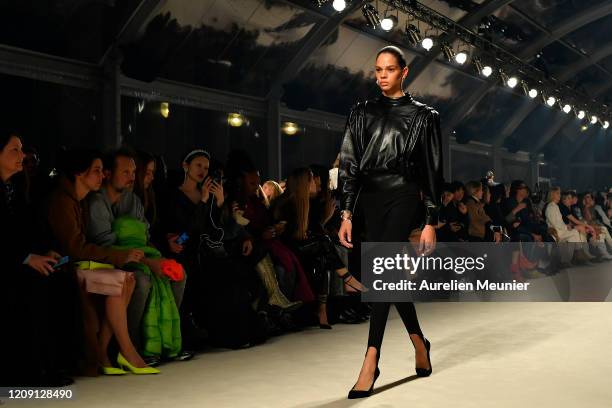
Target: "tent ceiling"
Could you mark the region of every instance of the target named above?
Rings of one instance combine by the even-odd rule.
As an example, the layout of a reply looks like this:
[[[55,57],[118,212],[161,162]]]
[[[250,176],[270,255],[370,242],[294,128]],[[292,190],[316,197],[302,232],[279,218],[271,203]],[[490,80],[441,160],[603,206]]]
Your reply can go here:
[[[527,149],[549,128],[544,123],[567,120],[565,116],[533,102],[531,110],[524,108],[526,98],[477,78],[469,67],[461,68],[449,64],[440,57],[410,48],[398,32],[386,33],[369,30],[359,9],[351,14],[326,36],[320,47],[304,57],[300,53],[314,34],[336,14],[329,4],[319,9],[311,0],[56,0],[42,2],[33,0],[5,0],[0,3],[0,43],[63,57],[100,64],[116,42],[124,54],[122,69],[127,76],[143,80],[161,78],[262,97],[268,95],[289,63],[302,62],[299,74],[285,84],[284,102],[295,108],[315,108],[345,114],[355,100],[376,94],[371,69],[375,50],[390,42],[403,46],[414,70],[409,89],[421,99],[436,106],[445,116],[453,119],[452,128],[461,137],[489,142],[500,139],[495,131],[507,132],[501,143],[509,147]],[[478,24],[483,13],[490,17],[494,27],[492,35],[495,42],[533,62],[547,72],[604,103],[612,97],[612,0],[418,0],[459,23]],[[465,100],[475,102],[467,107]],[[428,28],[421,23],[421,32]],[[380,1],[382,12],[386,6]]]

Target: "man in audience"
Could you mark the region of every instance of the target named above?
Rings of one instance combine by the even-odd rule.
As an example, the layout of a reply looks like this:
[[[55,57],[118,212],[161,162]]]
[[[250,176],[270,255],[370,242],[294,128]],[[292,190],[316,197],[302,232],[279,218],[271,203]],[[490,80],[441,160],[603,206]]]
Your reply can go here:
[[[465,193],[464,186],[461,182],[455,181],[450,184],[449,189],[452,194],[452,198],[443,209],[443,212],[446,224],[440,228],[441,232],[441,236],[443,236],[445,241],[449,242],[468,241],[468,234],[469,218],[467,206],[465,205],[463,201]]]
[[[533,205],[529,199],[529,191],[527,185],[521,180],[515,180],[511,183],[510,190],[510,195],[504,205],[504,215],[509,226],[511,226],[511,235],[517,236],[520,242],[554,242],[547,230],[547,225],[539,220],[534,211]]]
[[[136,173],[136,165],[132,151],[121,149],[110,153],[104,159],[104,183],[100,190],[89,195],[88,199],[89,211],[89,221],[87,229],[87,239],[98,245],[108,247],[116,244],[116,236],[112,229],[112,225],[116,218],[127,216],[134,218],[148,225],[145,215],[144,207],[138,197],[133,191]],[[131,300],[128,307],[128,319],[130,336],[137,347],[142,347],[141,338],[141,321],[144,314],[152,283],[149,276],[137,269],[134,273],[136,280],[136,286]],[[185,279],[178,281],[171,281],[172,291],[178,309],[182,300],[185,287]],[[162,276],[160,263],[164,260],[143,258],[141,262],[145,263],[156,276]],[[194,354],[184,351],[176,358],[182,360],[190,359]],[[159,364],[159,358],[149,357],[146,362],[152,366]]]

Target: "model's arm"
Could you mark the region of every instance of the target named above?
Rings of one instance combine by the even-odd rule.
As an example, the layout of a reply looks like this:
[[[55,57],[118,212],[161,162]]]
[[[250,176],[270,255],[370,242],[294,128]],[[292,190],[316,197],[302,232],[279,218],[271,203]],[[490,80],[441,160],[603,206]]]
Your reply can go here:
[[[439,199],[443,182],[443,173],[442,142],[439,115],[437,111],[432,109],[427,112],[421,131],[422,133],[419,138],[419,143],[421,144],[422,162],[421,170],[422,172],[420,179],[422,180],[421,188],[423,193],[423,198],[426,210],[426,215],[425,224],[437,226],[438,220]]]
[[[356,198],[360,185],[359,184],[360,157],[357,148],[357,138],[364,129],[361,129],[362,117],[365,114],[364,107],[359,104],[352,109],[346,124],[345,133],[340,152],[339,179],[342,186],[342,210],[353,212]]]

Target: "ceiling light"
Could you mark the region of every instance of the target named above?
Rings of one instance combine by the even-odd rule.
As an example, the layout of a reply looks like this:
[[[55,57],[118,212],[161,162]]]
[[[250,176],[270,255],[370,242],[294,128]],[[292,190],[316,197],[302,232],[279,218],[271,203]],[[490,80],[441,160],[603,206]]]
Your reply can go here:
[[[164,118],[168,118],[170,113],[169,104],[168,102],[162,102],[160,105],[160,113]]]
[[[239,127],[243,126],[244,122],[244,118],[241,114],[237,113],[229,113],[227,121],[229,126],[234,127]]]
[[[551,107],[555,105],[556,101],[556,98],[553,96],[547,97],[546,104]]]
[[[462,51],[461,51],[455,55],[455,61],[460,64],[462,65],[463,64],[466,62],[468,57],[466,52]]]
[[[565,104],[562,109],[564,113],[568,114],[569,113],[570,113],[572,109],[571,105],[567,104]]]
[[[585,124],[583,124],[580,129],[581,129],[582,132],[586,131],[588,128],[589,127]]]
[[[598,119],[597,116],[593,115],[592,117],[591,115],[591,124],[593,124],[597,123]]]
[[[332,4],[333,7],[336,11],[341,12],[345,10],[346,6],[346,1],[344,0],[334,0]]]
[[[297,124],[292,122],[284,122],[282,129],[283,133],[287,135],[294,135],[298,132],[299,128]]]
[[[488,66],[484,66],[481,72],[485,77],[490,77],[488,76],[492,75],[493,71],[492,67],[487,65]]]
[[[506,83],[510,88],[514,88],[516,87],[518,83],[518,79],[517,78],[513,76],[508,79]]]
[[[530,98],[534,99],[535,98],[538,96],[538,92],[537,89],[533,88],[531,89],[530,89],[528,94]]]
[[[424,49],[428,51],[433,47],[434,43],[433,39],[427,37],[422,40],[421,44]]]
[[[604,129],[607,129],[608,128],[610,124],[609,121],[604,121],[603,126]]]
[[[397,17],[393,15],[389,16],[387,16],[381,20],[380,24],[381,28],[385,31],[390,31],[394,28],[398,21]]]
[[[581,120],[585,118],[586,114],[584,110],[580,110],[577,115],[577,118]]]

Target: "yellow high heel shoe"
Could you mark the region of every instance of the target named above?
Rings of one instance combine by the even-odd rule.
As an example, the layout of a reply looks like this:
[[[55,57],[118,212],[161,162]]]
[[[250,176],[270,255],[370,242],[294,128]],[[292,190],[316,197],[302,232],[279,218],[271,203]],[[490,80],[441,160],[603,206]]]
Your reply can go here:
[[[114,376],[119,375],[126,375],[128,371],[125,371],[119,368],[114,367],[110,367],[100,366],[100,369],[104,375]]]
[[[150,374],[156,374],[160,373],[160,370],[149,366],[142,368],[135,367],[128,362],[122,355],[123,354],[119,353],[117,358],[117,362],[119,366],[125,370],[129,370],[133,374],[143,375]]]

